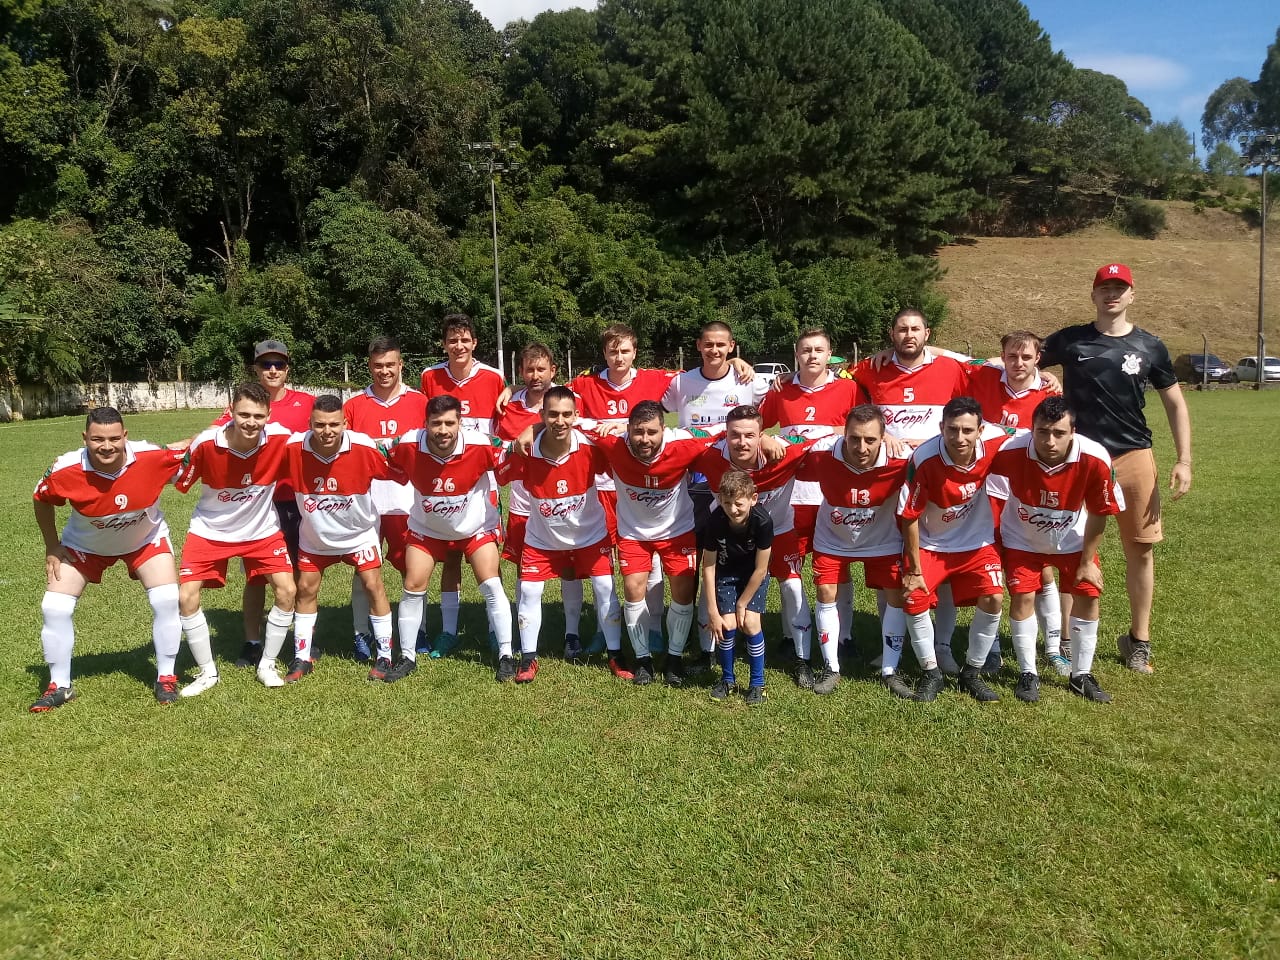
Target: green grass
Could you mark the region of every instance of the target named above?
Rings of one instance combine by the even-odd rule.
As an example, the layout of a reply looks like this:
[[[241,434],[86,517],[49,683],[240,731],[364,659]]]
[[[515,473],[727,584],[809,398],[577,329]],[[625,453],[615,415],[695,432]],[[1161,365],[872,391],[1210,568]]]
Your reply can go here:
[[[80,604],[74,677],[80,700],[43,717],[25,711],[47,678],[38,643],[42,551],[26,499],[44,467],[78,440],[80,425],[69,418],[0,427],[8,550],[0,564],[0,728],[5,774],[0,784],[0,958],[763,957],[1280,957],[1280,684],[1272,590],[1280,580],[1275,528],[1280,395],[1221,392],[1190,397],[1197,439],[1195,489],[1166,510],[1167,542],[1159,548],[1155,677],[1125,673],[1111,650],[1126,622],[1118,544],[1108,539],[1099,678],[1117,701],[1107,709],[1073,699],[1055,677],[1035,709],[1014,701],[1008,672],[1000,681],[1005,702],[984,709],[951,690],[932,706],[896,702],[862,677],[821,700],[769,671],[770,702],[759,711],[710,703],[704,690],[631,689],[597,666],[575,669],[549,659],[531,687],[495,685],[475,588],[465,595],[463,656],[427,664],[397,686],[367,684],[347,649],[346,576],[327,578],[318,637],[328,654],[304,683],[272,692],[229,664],[239,647],[239,583],[205,596],[225,679],[206,696],[162,710],[151,699],[149,607],[118,566]],[[132,435],[167,441],[207,423],[203,412],[130,417]],[[180,538],[192,502],[170,491],[165,512]],[[1170,464],[1167,430],[1160,423],[1158,457]],[[559,620],[549,611],[543,637],[555,639]]]

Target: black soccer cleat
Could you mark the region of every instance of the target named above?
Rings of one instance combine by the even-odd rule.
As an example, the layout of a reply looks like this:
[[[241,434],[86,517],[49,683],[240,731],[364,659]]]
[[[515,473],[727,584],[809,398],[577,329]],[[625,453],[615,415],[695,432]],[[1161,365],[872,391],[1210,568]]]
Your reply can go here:
[[[924,672],[915,689],[914,698],[917,702],[934,702],[945,685],[945,676],[941,669],[935,667]]]
[[[1032,672],[1022,672],[1019,677],[1014,692],[1016,698],[1025,703],[1037,703],[1040,698],[1040,681],[1038,675]]]
[[[999,702],[999,695],[981,678],[981,668],[966,663],[960,674],[958,685],[961,690],[968,693],[976,700],[981,703]]]
[[[382,680],[386,683],[393,683],[403,679],[416,672],[417,668],[416,660],[401,656],[386,673]]]

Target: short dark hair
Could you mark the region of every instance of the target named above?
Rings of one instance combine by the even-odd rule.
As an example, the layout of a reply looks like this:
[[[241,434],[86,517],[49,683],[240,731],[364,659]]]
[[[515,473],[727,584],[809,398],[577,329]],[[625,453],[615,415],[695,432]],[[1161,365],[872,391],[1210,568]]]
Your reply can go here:
[[[729,423],[744,420],[754,420],[758,422],[763,430],[764,420],[763,416],[759,408],[751,404],[744,404],[733,408],[727,415],[726,420],[726,427]]]
[[[600,337],[602,351],[608,348],[618,341],[628,339],[632,342],[633,347],[638,347],[638,338],[633,328],[623,323],[614,323],[605,328]]]
[[[831,337],[824,328],[817,326],[802,329],[796,339],[796,346],[803,340],[814,337],[822,337],[827,341],[829,348],[832,344]]]
[[[906,316],[918,316],[927,328],[929,323],[922,310],[916,307],[908,306],[900,309],[895,314],[890,324],[890,329],[896,326],[897,321]]]
[[[442,341],[446,341],[452,332],[459,331],[467,333],[474,339],[475,335],[472,318],[464,313],[454,313],[446,315],[443,319],[442,330]]]
[[[574,406],[576,411],[576,397],[571,389],[562,385],[556,385],[547,389],[543,396],[542,400],[544,409],[549,401],[558,401],[569,400]]]
[[[556,367],[554,356],[549,346],[544,343],[535,341],[527,344],[520,352],[518,365],[521,370],[526,363],[540,359],[546,359],[551,367]]]
[[[401,352],[401,345],[397,338],[387,335],[382,335],[373,338],[369,343],[368,352],[368,357],[370,358],[390,352]]]
[[[665,410],[659,402],[651,400],[645,400],[638,403],[631,409],[628,419],[629,427],[657,418],[660,423],[664,423]]]
[[[242,384],[236,388],[232,395],[231,402],[232,407],[241,400],[249,400],[269,409],[271,404],[271,398],[265,387],[256,382]]]
[[[449,394],[440,394],[429,399],[427,406],[427,415],[428,419],[451,411],[457,413],[460,419],[462,409],[461,402],[455,397]]]
[[[855,406],[847,414],[845,424],[846,430],[852,423],[868,423],[875,422],[879,424],[883,435],[886,427],[886,420],[882,409],[878,405],[866,403]]]
[[[1065,416],[1069,417],[1073,429],[1076,421],[1074,412],[1068,405],[1064,395],[1050,395],[1041,401],[1034,410],[1032,419],[1033,425],[1037,423],[1056,423]]]
[[[123,417],[117,408],[109,406],[95,407],[88,412],[85,423],[86,432],[91,425],[102,425],[123,424]]]
[[[982,407],[975,398],[967,396],[960,396],[952,399],[943,407],[941,417],[944,422],[965,415],[975,415],[981,423],[982,419]]]
[[[735,468],[725,472],[720,481],[717,495],[722,499],[732,500],[742,497],[749,497],[757,493],[757,487],[751,476],[746,472]]]
[[[1038,354],[1041,350],[1042,342],[1040,337],[1034,333],[1026,330],[1016,330],[1002,336],[1000,344],[1001,352],[1011,345],[1016,346],[1030,345]]]
[[[313,410],[328,413],[341,412],[343,408],[343,403],[339,396],[331,394],[317,396],[313,406]]]
[[[699,340],[708,333],[715,332],[725,332],[732,340],[733,336],[733,331],[729,324],[723,321],[716,320],[705,323],[700,327],[698,338]]]

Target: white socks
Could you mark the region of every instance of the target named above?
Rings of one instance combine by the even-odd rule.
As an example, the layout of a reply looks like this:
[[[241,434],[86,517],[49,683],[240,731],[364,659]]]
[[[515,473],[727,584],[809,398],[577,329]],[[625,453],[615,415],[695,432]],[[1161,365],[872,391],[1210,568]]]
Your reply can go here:
[[[1036,664],[1036,646],[1037,618],[1033,616],[1021,621],[1010,619],[1012,644],[1018,663],[1020,673],[1037,673]]]
[[[581,580],[561,580],[561,590],[566,634],[579,635],[581,615],[584,602],[584,588]]]
[[[405,589],[399,605],[398,619],[401,653],[402,657],[416,661],[416,639],[422,622],[425,592],[411,592]]]
[[[678,604],[673,601],[668,608],[666,620],[668,639],[668,654],[678,657],[683,654],[695,612],[694,604]]]
[[[655,553],[646,588],[646,603],[649,615],[648,620],[651,629],[660,629],[665,607],[665,589],[661,564],[661,560]]]
[[[604,634],[608,651],[615,653],[621,648],[622,618],[620,606],[616,593],[612,573],[590,577],[592,586],[599,630]]]
[[[295,658],[306,661],[312,659],[311,653],[315,627],[318,617],[318,613],[305,614],[301,613],[295,613],[294,622]]]
[[[538,642],[542,620],[542,598],[545,587],[545,581],[521,581],[519,586],[517,622],[522,656],[534,657],[537,653]]]
[[[186,636],[188,646],[195,662],[203,674],[217,674],[217,669],[213,658],[210,633],[207,621],[202,609],[199,609],[190,617],[180,616],[181,629]]]
[[[906,616],[903,609],[886,605],[881,617],[882,631],[882,652],[881,675],[894,674],[899,666],[906,633]]]
[[[440,602],[442,618],[442,632],[457,636],[460,605],[460,593],[456,591],[442,591]]]
[[[370,623],[377,648],[375,658],[391,660],[392,654],[392,615],[389,613],[382,616],[370,616]]]
[[[512,629],[511,608],[504,591],[501,579],[496,576],[478,584],[479,589],[484,598],[489,623],[495,635],[499,650],[499,656],[510,656],[512,652]]]
[[[1099,620],[1084,620],[1071,615],[1068,619],[1071,643],[1071,674],[1075,675],[1091,673],[1093,660],[1096,652]]]
[[[906,615],[907,630],[914,653],[921,668],[925,670],[932,670],[938,668],[934,638],[934,624],[928,610],[921,613]]]
[[[809,657],[812,623],[809,608],[804,594],[803,583],[799,578],[789,578],[779,581],[784,634],[793,640],[797,657],[806,661]]]
[[[647,599],[638,601],[623,601],[623,622],[635,654],[639,660],[650,656],[648,645],[649,613]]]
[[[368,596],[360,580],[358,572],[353,577],[351,596],[351,601],[353,632],[357,634],[367,634],[370,629],[371,610]]]
[[[997,637],[1001,617],[1000,613],[988,613],[976,607],[969,631],[969,643],[966,660],[969,665],[978,668],[983,667]]]
[[[158,676],[172,676],[176,674],[176,662],[181,643],[182,632],[179,620],[178,605],[179,589],[177,583],[155,586],[146,590],[148,601],[153,611],[153,642],[156,654]]]
[[[826,668],[834,673],[839,673],[838,651],[840,622],[837,603],[825,603],[819,602],[816,607],[817,627],[821,651]]]
[[[1056,654],[1060,653],[1060,647],[1062,624],[1060,597],[1057,581],[1041,586],[1035,597],[1035,612],[1040,630],[1044,638],[1046,655]]]
[[[74,636],[72,616],[79,598],[47,591],[42,598],[41,608],[43,619],[41,638],[44,656],[49,667],[51,682],[58,687],[71,687],[71,664]]]

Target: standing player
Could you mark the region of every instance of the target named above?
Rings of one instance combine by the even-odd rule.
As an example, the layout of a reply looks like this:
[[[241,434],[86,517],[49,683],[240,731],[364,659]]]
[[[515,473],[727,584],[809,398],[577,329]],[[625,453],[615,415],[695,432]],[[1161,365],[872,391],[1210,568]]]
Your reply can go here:
[[[987,482],[988,494],[1003,502],[998,519],[1002,548],[1002,561],[1011,598],[1010,613],[1012,641],[1021,674],[1014,694],[1026,703],[1039,700],[1039,682],[1035,662],[1035,629],[1032,598],[1045,566],[1057,567],[1074,599],[1069,625],[1073,654],[1069,685],[1073,693],[1095,702],[1111,702],[1090,672],[1096,647],[1102,578],[1096,554],[1105,530],[1106,517],[1119,513],[1109,455],[1100,445],[1075,433],[1074,418],[1063,397],[1053,396],[1038,404],[1032,418],[1032,431],[1008,439],[995,456]]]
[[[516,672],[511,645],[511,609],[501,584],[499,545],[501,533],[493,471],[497,463],[497,449],[490,437],[462,428],[461,401],[450,395],[439,395],[427,402],[427,428],[407,433],[391,451],[390,461],[406,474],[416,493],[410,519],[404,590],[399,611],[401,657],[384,676],[385,682],[395,682],[416,671],[416,651],[414,641],[422,620],[425,592],[435,565],[455,555],[465,558],[473,568],[499,649],[497,678],[501,681],[513,680]]]
[[[257,675],[265,687],[283,686],[276,661],[293,620],[296,589],[292,563],[272,497],[279,478],[284,474],[286,445],[291,434],[283,425],[269,422],[270,402],[266,388],[253,383],[240,386],[232,396],[232,422],[205,430],[191,442],[175,486],[185,493],[199,481],[202,485],[184,544],[179,572],[181,625],[201,673],[181,694],[194,697],[217,683],[219,677],[212,657],[208,623],[201,608],[201,592],[206,584],[215,589],[225,585],[229,559],[241,557],[247,581],[271,582],[276,599],[268,615]]]
[[[985,479],[1006,431],[983,421],[978,403],[968,396],[949,401],[942,410],[942,434],[921,444],[913,453],[899,508],[904,549],[903,588],[908,634],[924,675],[916,691],[917,700],[934,701],[944,682],[935,651],[934,626],[928,614],[940,586],[949,582],[957,606],[977,605],[970,627],[966,666],[960,671],[959,686],[981,702],[997,701],[999,697],[979,676],[999,629],[1004,583],[999,556],[995,546],[995,529],[991,503],[985,491]]]
[[[48,688],[29,708],[34,713],[51,711],[76,697],[71,681],[71,663],[74,644],[73,613],[87,583],[100,583],[103,571],[122,560],[131,577],[142,584],[153,612],[152,636],[157,658],[156,700],[162,704],[173,703],[177,695],[176,660],[182,636],[178,618],[178,588],[168,528],[157,504],[161,493],[179,469],[182,453],[129,440],[120,413],[109,406],[90,411],[82,436],[85,446],[60,456],[37,485],[33,494],[35,518],[45,545],[46,591],[41,602],[43,654],[51,672]],[[69,503],[72,508],[60,536],[57,527],[56,508]]]
[[[359,590],[368,598],[377,657],[368,679],[382,680],[391,666],[392,642],[392,617],[382,578],[378,514],[372,490],[374,483],[393,481],[397,475],[370,437],[347,429],[340,398],[331,394],[318,397],[310,417],[311,429],[305,434],[294,434],[287,447],[286,472],[295,490],[302,518],[294,625],[295,655],[285,681],[294,682],[313,672],[311,649],[318,612],[317,602],[324,571],[337,562],[355,567]]]
[[[388,446],[408,432],[425,426],[426,396],[403,383],[403,365],[400,345],[395,338],[380,335],[370,342],[367,358],[372,384],[346,401],[344,411],[347,427]],[[374,479],[370,491],[378,518],[379,539],[387,544],[384,558],[404,577],[409,512],[414,499],[411,485],[390,480]],[[354,635],[354,656],[360,662],[369,661],[372,651],[370,596],[362,586],[363,576],[358,569],[353,578],[351,603]],[[426,647],[425,637],[419,637],[418,648]],[[440,646],[443,635],[436,642]]]

